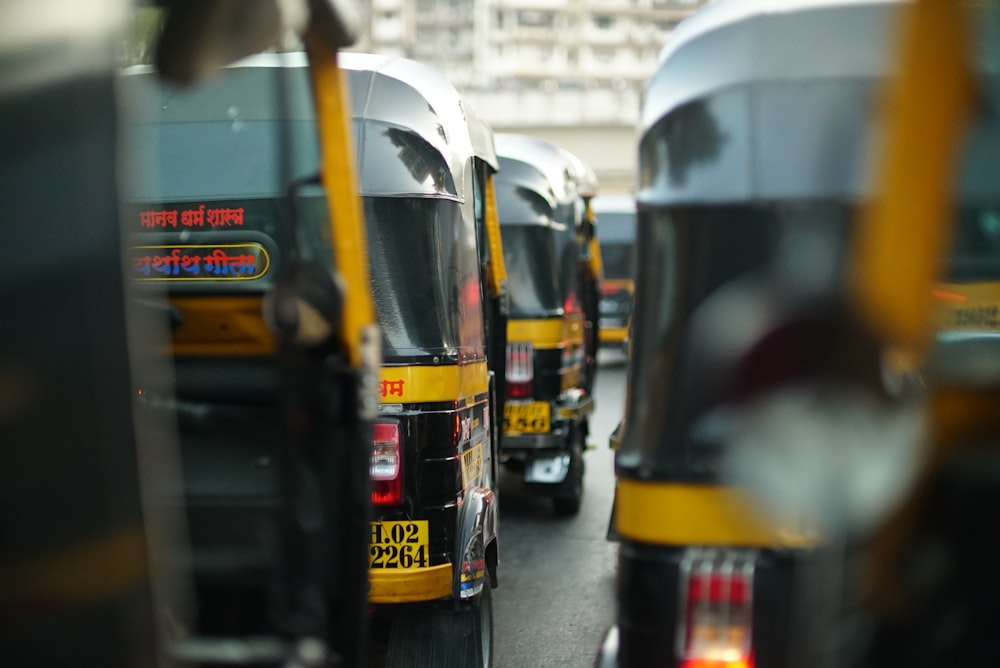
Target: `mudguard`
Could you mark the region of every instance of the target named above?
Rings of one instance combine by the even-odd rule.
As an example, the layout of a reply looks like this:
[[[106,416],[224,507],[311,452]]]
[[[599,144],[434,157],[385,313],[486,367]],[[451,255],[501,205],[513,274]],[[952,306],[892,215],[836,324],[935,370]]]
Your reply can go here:
[[[467,491],[464,500],[459,509],[456,547],[453,589],[456,599],[468,599],[479,593],[484,583],[490,587],[496,579],[496,542],[497,510],[496,497],[491,489],[479,487]]]

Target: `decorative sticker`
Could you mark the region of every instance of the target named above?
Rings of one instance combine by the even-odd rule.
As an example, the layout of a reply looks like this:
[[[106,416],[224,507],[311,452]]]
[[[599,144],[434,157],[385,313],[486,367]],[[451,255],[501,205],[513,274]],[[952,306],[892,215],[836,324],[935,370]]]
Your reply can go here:
[[[397,396],[402,397],[404,394],[404,386],[405,380],[400,379],[398,380],[383,380],[379,382],[380,393],[381,397],[385,398],[391,396]]]
[[[483,464],[483,444],[481,442],[466,450],[461,455],[463,489],[466,489],[480,480],[482,474]]]
[[[135,281],[184,281],[255,280],[264,276],[270,268],[270,257],[263,245],[256,243],[235,244],[138,246],[132,247],[129,252],[128,274]]]
[[[207,228],[244,227],[244,207],[230,208],[226,207],[208,208],[202,203],[197,208],[182,210],[173,209],[163,210],[147,210],[139,212],[139,225],[144,230],[198,228]]]

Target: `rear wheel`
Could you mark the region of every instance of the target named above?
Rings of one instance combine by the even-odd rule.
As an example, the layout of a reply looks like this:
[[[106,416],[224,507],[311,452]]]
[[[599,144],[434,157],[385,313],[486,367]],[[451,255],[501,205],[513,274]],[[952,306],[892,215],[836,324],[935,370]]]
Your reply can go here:
[[[488,581],[474,601],[462,604],[458,610],[452,608],[416,609],[398,617],[393,624],[389,639],[386,663],[387,668],[490,668],[493,664],[493,614],[491,589]]]
[[[585,435],[585,430],[581,424],[572,430],[571,435],[570,461],[569,470],[564,486],[564,491],[559,495],[552,498],[553,505],[556,513],[563,516],[576,515],[580,510],[584,488],[584,472],[585,468],[583,459]]]

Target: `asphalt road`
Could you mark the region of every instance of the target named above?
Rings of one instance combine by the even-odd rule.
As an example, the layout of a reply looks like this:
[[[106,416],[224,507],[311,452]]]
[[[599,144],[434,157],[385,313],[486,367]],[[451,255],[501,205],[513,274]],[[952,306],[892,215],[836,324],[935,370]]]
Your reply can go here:
[[[586,453],[585,495],[580,514],[570,518],[557,517],[548,501],[526,493],[515,475],[502,475],[500,488],[499,585],[494,592],[495,635],[494,668],[563,668],[592,666],[602,636],[613,621],[616,544],[605,540],[614,484],[612,452],[608,449],[608,437],[622,416],[625,388],[625,357],[613,351],[602,352],[595,393],[596,410],[591,419],[590,443],[595,447]]]

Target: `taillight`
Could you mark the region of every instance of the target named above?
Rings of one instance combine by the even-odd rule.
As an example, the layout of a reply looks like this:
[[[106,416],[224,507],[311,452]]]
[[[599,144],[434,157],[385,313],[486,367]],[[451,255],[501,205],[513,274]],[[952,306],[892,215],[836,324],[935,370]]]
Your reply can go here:
[[[507,345],[507,361],[506,372],[508,397],[514,399],[532,398],[533,394],[533,346],[529,343],[518,343]]]
[[[399,424],[394,422],[375,423],[370,462],[370,477],[372,481],[372,503],[376,505],[397,505],[402,503],[402,454]]]
[[[752,625],[752,600],[755,557],[753,552],[722,549],[691,548],[687,551],[681,564],[680,610],[678,636],[678,652],[681,668],[753,668]]]

